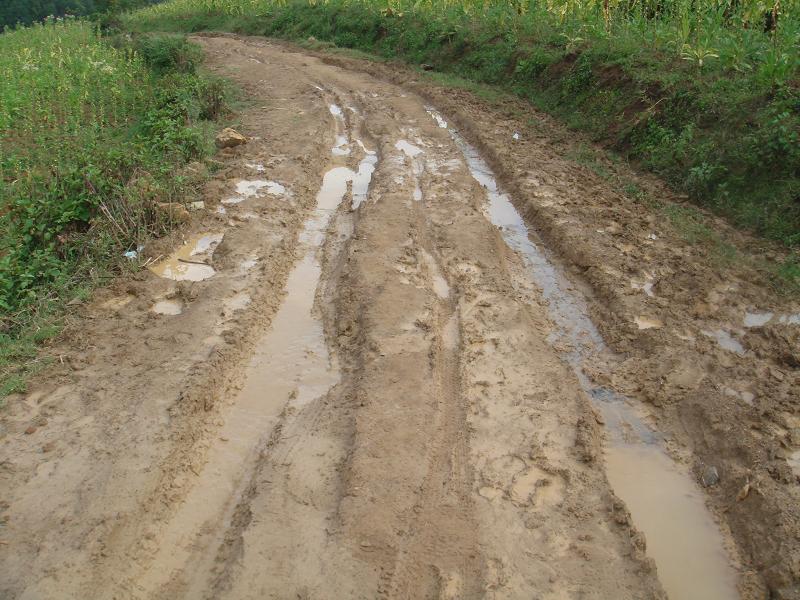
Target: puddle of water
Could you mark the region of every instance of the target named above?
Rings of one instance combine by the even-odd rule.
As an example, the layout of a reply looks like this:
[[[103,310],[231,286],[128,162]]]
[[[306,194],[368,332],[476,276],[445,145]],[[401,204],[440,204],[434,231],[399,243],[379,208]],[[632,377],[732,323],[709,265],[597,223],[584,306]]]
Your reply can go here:
[[[302,257],[289,274],[285,288],[285,297],[266,334],[260,341],[244,376],[243,385],[226,417],[219,434],[224,443],[212,443],[198,484],[193,486],[174,518],[169,523],[160,541],[160,550],[153,563],[156,567],[139,580],[148,591],[157,590],[172,577],[173,573],[185,567],[196,549],[219,543],[215,532],[226,530],[225,526],[217,527],[220,514],[223,522],[230,521],[252,464],[268,440],[272,429],[287,405],[298,409],[327,393],[339,380],[338,368],[328,351],[321,319],[314,311],[314,303],[322,271],[319,254],[332,218],[346,195],[349,183],[358,175],[351,170],[341,166],[330,169],[325,175],[316,198],[316,209],[306,221],[298,239]],[[200,564],[193,564],[196,573],[211,573],[215,552],[205,552]],[[200,597],[207,579],[201,576],[192,578],[186,597]],[[225,302],[225,310],[235,310],[246,305],[251,299],[245,294],[238,294]]]
[[[745,328],[761,327],[767,324],[772,319],[774,315],[772,312],[756,313],[747,312],[744,317],[743,324]]]
[[[654,329],[659,329],[663,327],[663,322],[658,319],[654,318],[650,318],[645,316],[638,316],[633,320],[637,326],[639,330]]]
[[[424,169],[424,164],[422,160],[418,158],[424,151],[416,146],[405,140],[400,140],[395,144],[395,148],[399,150],[410,159],[412,166],[412,171],[414,179],[415,188],[413,194],[414,200],[418,202],[422,200],[423,196],[420,184],[420,179]]]
[[[150,310],[154,313],[160,315],[166,315],[170,316],[179,315],[183,312],[183,306],[181,302],[176,300],[162,300],[155,303]]]
[[[440,128],[447,129],[448,125],[447,121],[437,112],[432,110],[428,110],[429,115],[432,117]]]
[[[657,446],[638,443],[620,446],[607,453],[606,460],[607,473],[617,495],[623,498],[637,527],[646,533],[647,553],[656,560],[659,578],[669,597],[675,600],[729,600],[738,597],[734,575],[728,561],[717,526],[706,510],[702,493]]]
[[[732,337],[730,333],[721,329],[717,329],[713,331],[701,331],[706,336],[715,339],[719,346],[728,351],[735,353],[740,356],[745,354],[746,350],[739,341]]]
[[[396,149],[400,150],[410,158],[414,158],[423,153],[423,150],[405,140],[399,140],[395,145]]]
[[[242,180],[236,184],[236,196],[221,200],[222,204],[230,205],[234,204],[238,204],[250,198],[260,195],[262,190],[266,193],[273,196],[283,196],[286,192],[286,187],[277,182],[266,180]]]
[[[190,238],[179,248],[166,258],[152,266],[148,268],[158,276],[179,281],[201,281],[212,277],[216,272],[212,266],[206,262],[212,257],[215,248],[223,240],[223,234],[201,234]]]
[[[262,189],[266,188],[266,193],[272,195],[278,196],[284,194],[286,190],[284,186],[277,182],[266,180],[257,180],[249,181],[245,180],[237,183],[236,189],[238,194],[246,198],[256,196]]]
[[[341,109],[338,105],[334,104],[330,104],[329,109],[330,113],[335,117],[342,120],[344,119],[343,113]]]
[[[660,438],[646,425],[633,405],[624,397],[612,390],[595,384],[584,374],[583,365],[610,353],[589,315],[588,308],[582,298],[571,291],[572,285],[531,239],[527,226],[507,195],[499,189],[491,169],[475,149],[451,128],[450,134],[462,152],[472,175],[484,188],[487,195],[486,216],[500,231],[507,245],[521,257],[531,279],[541,290],[557,330],[551,341],[565,340],[572,349],[563,356],[572,367],[580,383],[604,418],[609,439],[605,449],[608,479],[615,492],[628,505],[636,525],[646,536],[648,553],[656,562],[660,580],[668,595],[675,600],[727,600],[737,597],[735,572],[731,566],[720,532],[704,503],[702,493],[695,482],[669,458],[662,447]],[[430,114],[436,119],[437,112],[430,109]]]
[[[349,141],[347,137],[343,135],[337,135],[334,147],[332,149],[332,154],[339,156],[346,156],[350,154],[350,148],[348,147]]]
[[[355,210],[359,208],[367,198],[370,184],[378,162],[378,157],[376,151],[369,151],[360,140],[356,140],[359,145],[366,154],[359,164],[358,172],[353,176],[352,185],[352,209]]]

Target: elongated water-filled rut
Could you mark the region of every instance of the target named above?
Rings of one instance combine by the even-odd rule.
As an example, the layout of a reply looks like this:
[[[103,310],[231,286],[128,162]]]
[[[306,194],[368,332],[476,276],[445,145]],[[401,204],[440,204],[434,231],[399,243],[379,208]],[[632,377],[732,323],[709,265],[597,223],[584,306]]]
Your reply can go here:
[[[105,423],[129,454],[112,463],[63,459],[77,482],[60,500],[28,502],[58,515],[71,540],[22,553],[38,575],[25,579],[15,558],[5,563],[4,598],[260,599],[264,598],[621,599],[724,600],[750,596],[741,583],[742,558],[726,523],[707,507],[705,493],[638,395],[620,390],[603,370],[624,360],[609,348],[589,309],[591,291],[545,245],[480,150],[437,107],[405,88],[260,40],[209,36],[201,38],[211,68],[241,85],[254,101],[242,121],[251,142],[219,157],[225,168],[205,194],[205,215],[195,220],[196,235],[164,251],[150,266],[150,290],[114,304],[117,314],[147,297],[139,327],[154,355],[124,420]],[[14,507],[47,488],[46,480],[34,476],[14,489]],[[104,500],[85,505],[87,526],[79,523],[79,486]],[[20,508],[20,523],[37,533],[39,525]]]

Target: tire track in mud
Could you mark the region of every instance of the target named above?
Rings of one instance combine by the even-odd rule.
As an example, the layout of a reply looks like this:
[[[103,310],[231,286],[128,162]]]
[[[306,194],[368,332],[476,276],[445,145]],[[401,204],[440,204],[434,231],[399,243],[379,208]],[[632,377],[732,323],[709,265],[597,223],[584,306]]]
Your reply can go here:
[[[212,67],[237,79],[256,78],[255,99],[276,75],[316,95],[312,108],[298,109],[290,99],[271,98],[287,123],[317,122],[328,147],[309,156],[293,155],[290,142],[281,161],[313,165],[318,179],[301,190],[306,221],[293,245],[284,293],[238,387],[218,409],[216,424],[194,432],[196,437],[172,447],[180,455],[198,451],[206,460],[192,478],[186,467],[180,492],[162,498],[167,505],[153,518],[144,510],[134,514],[143,524],[109,547],[114,556],[100,562],[92,591],[99,597],[252,599],[271,598],[532,598],[598,597],[625,600],[665,597],[642,537],[607,483],[601,462],[601,429],[577,378],[550,341],[558,334],[540,285],[531,279],[523,260],[486,216],[487,188],[472,175],[459,145],[428,113],[423,100],[398,87],[265,42],[227,37],[202,38]],[[230,207],[231,225],[249,209]]]
[[[417,504],[413,506],[408,536],[400,545],[388,593],[389,598],[420,598],[432,596],[443,598],[477,597],[483,587],[482,572],[471,493],[472,474],[469,462],[466,410],[460,371],[458,297],[441,272],[441,262],[432,244],[425,208],[425,198],[420,181],[425,171],[422,155],[426,152],[401,139],[394,147],[402,151],[410,165],[408,174],[414,184],[413,207],[416,237],[412,238],[427,271],[428,285],[436,297],[432,312],[433,330],[430,359],[432,364],[434,416],[432,427],[434,438],[427,456],[427,474],[422,483]]]
[[[310,82],[325,98],[334,126],[335,145],[331,149],[331,164],[323,175],[316,208],[308,218],[297,240],[301,257],[287,279],[285,298],[264,339],[257,344],[256,355],[245,375],[244,387],[228,412],[221,436],[209,452],[210,464],[227,453],[226,448],[235,432],[247,432],[245,420],[259,422],[264,429],[247,435],[244,441],[247,458],[240,465],[228,464],[228,468],[241,472],[236,478],[241,482],[230,491],[225,509],[216,526],[197,515],[182,516],[195,497],[195,506],[221,485],[217,477],[207,477],[208,464],[173,520],[184,541],[196,531],[196,542],[179,542],[177,537],[161,539],[159,544],[161,553],[152,563],[159,577],[169,576],[167,582],[151,584],[150,594],[168,597],[214,597],[232,586],[231,566],[244,550],[243,533],[252,520],[251,502],[258,492],[258,478],[265,460],[288,460],[296,443],[284,443],[285,436],[291,436],[296,413],[303,413],[303,422],[312,427],[318,422],[324,400],[339,379],[337,366],[331,366],[322,324],[316,325],[317,297],[324,280],[320,254],[325,248],[331,222],[348,199],[351,205],[357,201],[357,188],[368,187],[371,170],[362,175],[363,165],[373,166],[372,155],[352,133],[351,115],[346,115],[341,106],[349,107],[354,116],[358,112],[342,100],[342,96]],[[179,545],[194,546],[184,562],[170,573],[164,566],[174,560]],[[287,403],[274,421],[271,435],[269,421],[255,415],[254,409],[270,413],[283,402]],[[346,165],[359,147],[364,152],[357,171],[352,171]],[[272,378],[285,378],[288,373],[294,383],[288,386]],[[297,347],[291,336],[299,336],[301,345]],[[138,581],[147,583],[147,577],[139,575]],[[220,465],[213,468],[216,473],[224,467]],[[210,518],[213,513],[207,510],[203,514]]]

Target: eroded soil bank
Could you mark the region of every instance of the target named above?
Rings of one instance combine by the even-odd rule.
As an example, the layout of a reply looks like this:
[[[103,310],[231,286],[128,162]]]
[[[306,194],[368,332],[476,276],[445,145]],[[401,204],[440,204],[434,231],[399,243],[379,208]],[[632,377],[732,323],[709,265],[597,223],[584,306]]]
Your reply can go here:
[[[53,353],[58,363],[23,396],[11,398],[0,425],[0,596],[11,598],[698,598],[798,598],[798,499],[800,306],[776,297],[751,263],[714,264],[706,247],[688,244],[656,210],[629,200],[593,172],[565,158],[571,148],[563,131],[539,115],[522,122],[520,105],[490,107],[464,92],[435,88],[400,68],[306,53],[261,39],[205,35],[208,67],[242,85],[253,103],[241,116],[247,145],[220,152],[218,169],[187,232],[145,250],[154,268],[100,292]],[[719,225],[730,242],[751,253],[755,243]],[[666,197],[657,184],[635,180]]]

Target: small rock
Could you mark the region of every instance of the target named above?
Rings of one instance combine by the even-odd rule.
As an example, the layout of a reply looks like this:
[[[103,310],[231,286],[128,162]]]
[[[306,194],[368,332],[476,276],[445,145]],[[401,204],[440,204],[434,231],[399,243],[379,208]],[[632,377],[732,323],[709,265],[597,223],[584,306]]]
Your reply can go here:
[[[27,435],[31,435],[36,432],[38,428],[34,425],[31,425],[23,432]]]
[[[55,441],[50,441],[42,446],[42,452],[47,453],[51,452],[55,449],[56,445]]]
[[[202,210],[206,207],[204,201],[194,201],[196,202],[191,202],[189,205],[190,210]]]
[[[224,148],[230,148],[245,144],[247,143],[248,139],[238,132],[231,128],[225,128],[216,136],[215,141],[216,146],[221,149]]]
[[[431,71],[434,69],[433,65],[422,63],[420,66],[422,70],[427,71]]]
[[[719,482],[719,474],[717,468],[713,466],[706,466],[703,471],[701,475],[701,482],[704,487],[711,487],[715,485]]]

